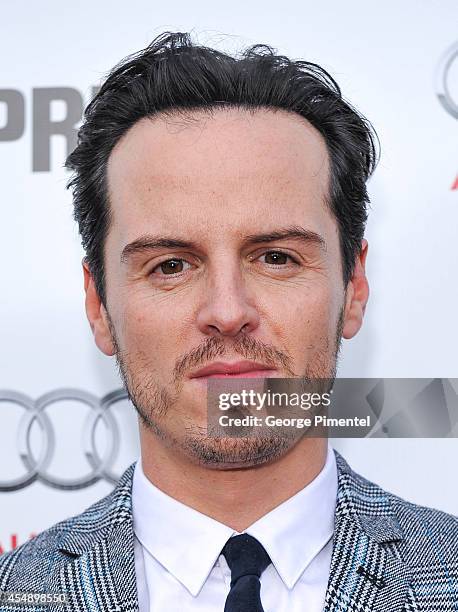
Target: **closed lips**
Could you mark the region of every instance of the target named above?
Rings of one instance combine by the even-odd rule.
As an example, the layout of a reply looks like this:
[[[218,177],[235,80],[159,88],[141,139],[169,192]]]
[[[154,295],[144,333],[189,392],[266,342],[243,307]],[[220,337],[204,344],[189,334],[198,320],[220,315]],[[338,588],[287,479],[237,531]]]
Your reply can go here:
[[[269,372],[275,371],[275,369],[262,363],[246,361],[232,363],[216,362],[208,365],[192,373],[190,378],[208,378],[216,376],[225,376],[230,377],[243,376],[247,377],[254,376],[267,376]]]

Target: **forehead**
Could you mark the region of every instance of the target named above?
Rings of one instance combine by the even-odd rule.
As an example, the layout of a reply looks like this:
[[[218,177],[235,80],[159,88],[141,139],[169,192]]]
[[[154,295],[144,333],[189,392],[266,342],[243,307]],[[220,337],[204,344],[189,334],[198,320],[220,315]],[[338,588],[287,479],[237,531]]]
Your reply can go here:
[[[211,112],[196,111],[170,116],[162,114],[140,120],[120,140],[110,155],[107,172],[110,205],[112,212],[112,229],[119,239],[132,239],[145,229],[145,223],[159,229],[181,224],[184,231],[194,231],[197,222],[220,232],[226,226],[244,226],[256,220],[272,225],[282,220],[282,225],[303,222],[308,218],[329,216],[325,202],[329,179],[329,164],[327,148],[323,138],[313,126],[298,115],[284,111],[225,109]]]

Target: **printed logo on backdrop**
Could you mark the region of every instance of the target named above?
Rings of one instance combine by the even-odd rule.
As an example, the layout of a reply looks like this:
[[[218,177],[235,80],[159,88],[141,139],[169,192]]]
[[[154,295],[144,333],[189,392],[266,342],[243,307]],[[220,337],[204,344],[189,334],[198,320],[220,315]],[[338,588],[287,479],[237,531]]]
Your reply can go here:
[[[120,429],[113,410],[115,405],[128,400],[127,392],[122,388],[109,393],[100,399],[87,391],[76,389],[59,389],[43,395],[35,400],[24,394],[14,391],[0,390],[0,403],[13,405],[21,409],[22,413],[16,432],[8,431],[7,427],[3,426],[4,436],[6,431],[11,435],[16,434],[16,450],[25,469],[22,475],[11,479],[5,479],[3,469],[0,478],[0,492],[14,491],[25,488],[36,481],[59,490],[74,490],[89,487],[102,479],[115,485],[123,472],[115,472],[113,467],[120,455]],[[68,438],[68,432],[58,432],[51,416],[47,411],[54,404],[61,410],[67,409],[67,421],[75,422],[75,404],[79,404],[89,409],[81,431],[75,433],[80,439],[80,447],[84,462],[90,467],[79,477],[64,477],[53,474],[51,464],[55,465],[56,443],[57,434],[60,433],[65,442]],[[77,462],[70,452],[66,458],[66,465]],[[1,456],[0,464],[4,466],[8,465],[8,456]],[[98,432],[100,427],[104,430],[102,444]],[[32,440],[39,433],[39,443],[34,445]],[[72,402],[71,412],[68,411],[68,401]]]
[[[66,141],[66,155],[70,154],[77,144],[77,131],[83,115],[84,101],[82,93],[73,87],[44,87],[32,89],[31,105],[32,125],[30,135],[25,134],[27,108],[25,95],[21,91],[14,89],[0,89],[0,142],[8,143],[16,141],[24,137],[30,137],[32,154],[31,165],[33,172],[50,172],[53,168],[62,167],[64,160],[51,160],[52,141],[56,136]],[[99,91],[99,86],[95,86],[90,89],[92,97]]]
[[[8,540],[8,546],[6,546],[6,542],[5,542],[4,546],[0,540],[0,555],[1,555],[10,550],[14,550],[15,549],[20,545],[20,541],[18,538],[18,534],[16,533],[11,533]],[[29,538],[27,539],[33,539],[37,534],[33,532],[29,534]]]
[[[458,120],[458,92],[456,75],[458,74],[458,42],[448,48],[441,58],[437,67],[436,80],[436,94],[442,106],[448,114],[456,120]],[[452,185],[451,189],[454,190],[458,189],[458,174]],[[452,93],[452,72],[455,76],[454,89]]]
[[[397,438],[426,437],[458,438],[458,379],[354,379],[338,378],[325,389],[333,400],[325,402],[329,408],[320,423],[325,427],[318,432],[305,423],[320,415],[312,396],[317,394],[304,393],[303,379],[266,379],[266,389],[259,393],[259,379],[210,380],[208,398],[215,392],[219,394],[218,402],[208,402],[208,435],[237,436],[264,433],[271,427],[282,435],[313,435],[350,438],[373,437]],[[2,434],[16,440],[14,450],[20,458],[22,472],[20,476],[8,478],[5,470],[11,469],[12,459],[4,445],[0,450],[0,492],[12,492],[27,487],[36,481],[59,490],[74,490],[88,487],[102,480],[114,485],[130,462],[120,451],[120,442],[128,436],[127,428],[119,428],[119,416],[132,408],[125,389],[116,389],[100,399],[81,389],[58,389],[34,399],[16,391],[0,390],[0,403],[21,410],[18,428],[8,427],[6,417],[2,424]],[[70,426],[70,434],[78,444],[85,470],[80,476],[56,475],[57,469],[63,465],[68,472],[76,461],[67,433],[60,431],[66,454],[63,460],[56,459],[56,441],[58,434],[58,417],[63,413]],[[69,411],[68,400],[89,410],[80,430],[71,430],[76,422],[74,405]],[[324,389],[322,381],[307,381],[308,390]],[[100,427],[103,431],[104,444],[100,438]],[[52,405],[59,410],[50,411]]]

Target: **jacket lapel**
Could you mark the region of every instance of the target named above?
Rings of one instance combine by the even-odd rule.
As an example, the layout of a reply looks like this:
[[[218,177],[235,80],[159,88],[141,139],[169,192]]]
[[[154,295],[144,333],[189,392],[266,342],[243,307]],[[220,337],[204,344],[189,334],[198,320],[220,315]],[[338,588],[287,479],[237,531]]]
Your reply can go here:
[[[324,612],[399,612],[405,609],[406,603],[411,596],[409,584],[409,572],[399,553],[399,544],[403,539],[403,533],[392,510],[390,501],[386,493],[378,487],[353,472],[343,458],[336,452],[338,471],[338,493],[336,506],[333,548]],[[417,610],[412,599],[408,610]]]
[[[51,577],[48,590],[53,592],[66,593],[68,603],[66,608],[75,612],[138,612],[138,603],[136,583],[134,553],[134,537],[131,506],[131,488],[134,463],[124,473],[116,487],[110,495],[93,506],[94,510],[90,512],[66,534],[59,549],[68,559],[67,563],[60,564],[57,572]],[[49,609],[53,612],[62,612],[61,605]]]

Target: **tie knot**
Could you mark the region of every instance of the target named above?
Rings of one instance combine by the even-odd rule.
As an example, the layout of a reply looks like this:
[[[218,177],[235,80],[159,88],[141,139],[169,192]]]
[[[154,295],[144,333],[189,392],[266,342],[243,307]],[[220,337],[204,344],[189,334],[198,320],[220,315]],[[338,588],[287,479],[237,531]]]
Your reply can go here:
[[[259,541],[248,534],[242,534],[229,538],[224,547],[222,552],[231,570],[231,586],[241,577],[248,575],[254,575],[260,578],[261,574],[271,562],[269,555]]]

